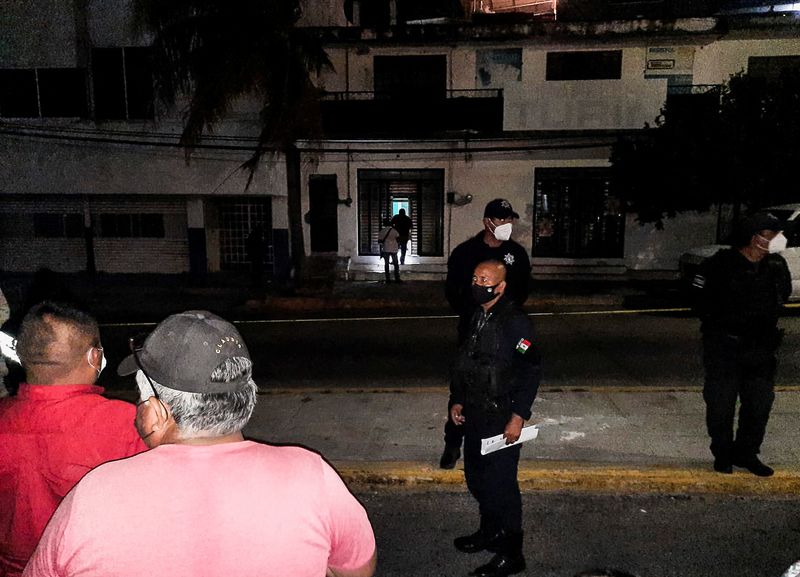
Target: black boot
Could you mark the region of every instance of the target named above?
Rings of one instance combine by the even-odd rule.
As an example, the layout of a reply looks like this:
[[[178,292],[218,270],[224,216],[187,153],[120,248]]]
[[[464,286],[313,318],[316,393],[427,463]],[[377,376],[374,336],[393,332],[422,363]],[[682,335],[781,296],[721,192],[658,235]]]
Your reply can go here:
[[[471,574],[480,577],[506,577],[524,571],[526,567],[525,560],[522,551],[523,532],[517,533],[505,534],[495,556],[487,563],[475,569]]]
[[[733,460],[733,465],[746,469],[753,474],[762,477],[768,477],[774,475],[774,470],[759,460],[756,455],[746,456],[736,455]]]
[[[446,445],[440,459],[440,468],[445,469],[453,469],[461,455],[460,447],[456,446]]]
[[[715,457],[713,468],[717,472],[725,474],[732,474],[732,459],[728,456],[724,456],[720,455]]]
[[[470,535],[458,537],[454,539],[454,545],[460,551],[466,553],[474,553],[486,550],[494,552],[499,550],[505,538],[505,534],[502,530],[494,532],[487,531],[482,528]]]

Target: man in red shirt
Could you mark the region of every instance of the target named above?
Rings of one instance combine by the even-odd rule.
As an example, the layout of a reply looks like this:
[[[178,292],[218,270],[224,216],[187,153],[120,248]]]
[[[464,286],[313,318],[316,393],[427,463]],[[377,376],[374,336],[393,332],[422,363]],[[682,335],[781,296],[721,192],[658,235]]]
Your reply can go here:
[[[33,552],[48,521],[62,499],[84,474],[101,463],[129,456],[146,450],[134,427],[136,408],[128,403],[107,399],[102,396],[103,388],[94,385],[105,362],[96,321],[86,313],[69,306],[47,301],[33,307],[23,319],[16,348],[26,373],[27,383],[22,384],[16,396],[0,400],[0,577],[19,575]]]

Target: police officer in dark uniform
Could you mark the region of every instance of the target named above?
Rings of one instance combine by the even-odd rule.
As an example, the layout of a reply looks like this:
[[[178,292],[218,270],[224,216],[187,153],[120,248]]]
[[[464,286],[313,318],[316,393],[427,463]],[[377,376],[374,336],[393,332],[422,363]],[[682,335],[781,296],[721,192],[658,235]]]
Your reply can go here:
[[[473,297],[478,306],[472,317],[466,338],[459,348],[451,375],[450,418],[454,425],[464,429],[464,470],[468,488],[479,504],[480,528],[473,534],[456,538],[453,544],[462,552],[473,553],[486,550],[496,553],[491,560],[473,571],[472,575],[498,577],[517,573],[525,570],[525,561],[522,551],[522,505],[517,476],[521,445],[516,445],[481,456],[481,439],[503,434],[508,445],[519,439],[524,421],[529,419],[540,380],[540,361],[529,318],[506,293],[506,267],[499,261],[486,261],[475,268],[472,287]]]
[[[782,234],[783,224],[770,213],[758,213],[744,220],[740,226],[739,242],[733,248],[721,250],[702,264],[692,286],[696,311],[702,322],[703,359],[705,371],[704,399],[706,403],[706,420],[716,472],[731,473],[734,466],[744,468],[759,476],[771,476],[774,470],[761,462],[758,457],[774,398],[774,381],[776,369],[776,354],[783,333],[777,327],[779,313],[791,292],[791,279],[786,262],[778,253],[786,248],[786,237]],[[738,428],[734,437],[734,421],[737,397],[740,402]]]
[[[459,345],[463,342],[469,329],[469,322],[477,306],[473,299],[471,291],[473,271],[479,263],[489,260],[495,260],[503,263],[507,271],[507,286],[506,295],[521,306],[527,298],[529,293],[531,267],[528,255],[524,248],[510,238],[514,219],[520,218],[506,199],[494,199],[485,206],[483,221],[484,229],[478,234],[457,246],[452,252],[449,258],[445,290],[446,297],[452,309],[459,315],[458,334]],[[445,448],[439,463],[442,468],[449,469],[454,467],[460,455],[463,433],[448,420],[445,426]]]

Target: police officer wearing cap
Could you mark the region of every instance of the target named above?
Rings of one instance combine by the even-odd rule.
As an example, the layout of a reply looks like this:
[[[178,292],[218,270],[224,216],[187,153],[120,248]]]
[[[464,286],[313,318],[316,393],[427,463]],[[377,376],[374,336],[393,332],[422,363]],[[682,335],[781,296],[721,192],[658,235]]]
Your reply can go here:
[[[531,266],[527,252],[522,246],[510,238],[513,226],[513,220],[519,217],[507,200],[499,198],[488,202],[484,211],[482,231],[459,245],[453,250],[448,260],[448,269],[445,290],[446,297],[452,309],[459,315],[458,332],[458,343],[462,343],[466,337],[471,317],[477,306],[472,296],[471,289],[473,272],[479,263],[489,260],[495,260],[503,263],[506,268],[506,296],[521,306],[529,295]],[[453,468],[460,456],[460,449],[462,442],[462,432],[451,424],[449,419],[445,426],[445,448],[440,460],[440,467],[447,469]]]
[[[704,262],[693,280],[692,288],[695,309],[701,321],[705,381],[703,394],[706,405],[706,422],[714,458],[714,471],[731,474],[734,466],[743,468],[758,476],[772,476],[773,469],[761,462],[758,457],[774,398],[774,382],[777,362],[776,355],[783,332],[777,328],[778,317],[791,292],[791,279],[786,262],[778,253],[786,248],[786,237],[782,234],[783,224],[770,213],[758,213],[742,221],[736,244],[732,248],[721,250]],[[734,437],[734,422],[737,398],[740,403],[738,426]]]
[[[498,261],[488,261],[479,264],[475,269],[471,291],[478,306],[471,319],[467,335],[460,347],[451,373],[450,419],[454,426],[464,430],[464,470],[468,489],[479,503],[480,525],[476,533],[456,538],[453,545],[464,553],[475,553],[486,550],[495,554],[490,561],[474,570],[471,574],[486,577],[498,577],[521,572],[526,568],[522,549],[522,506],[517,474],[521,446],[517,445],[482,455],[480,440],[502,434],[508,445],[519,439],[524,421],[530,418],[532,405],[538,389],[540,376],[540,359],[530,319],[507,294],[506,267]]]

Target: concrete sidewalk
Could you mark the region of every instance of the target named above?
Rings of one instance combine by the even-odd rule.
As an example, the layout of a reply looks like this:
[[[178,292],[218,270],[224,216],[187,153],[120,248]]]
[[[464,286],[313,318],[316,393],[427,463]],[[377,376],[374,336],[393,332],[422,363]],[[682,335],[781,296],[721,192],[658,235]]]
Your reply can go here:
[[[370,314],[452,314],[444,294],[444,281],[414,281],[385,284],[374,281],[333,282],[327,285],[309,286],[288,294],[270,286],[260,289],[250,288],[248,276],[234,273],[219,274],[197,278],[187,275],[59,274],[47,287],[37,287],[33,292],[44,298],[76,300],[103,322],[158,322],[169,314],[190,309],[208,309],[231,321],[258,318],[291,318],[297,316],[348,316]],[[681,305],[679,285],[676,281],[597,280],[534,280],[526,308],[531,311],[569,310],[577,308],[656,307]],[[22,317],[32,288],[32,276],[3,274],[0,278],[0,284],[11,306],[12,315]]]
[[[704,422],[704,405],[700,390],[592,390],[576,391],[548,390],[545,386],[535,402],[532,422],[540,427],[539,437],[523,446],[519,480],[525,490],[559,490],[624,492],[765,494],[787,496],[800,495],[800,431],[797,426],[797,415],[800,410],[800,391],[778,391],[762,454],[763,460],[777,469],[774,478],[762,479],[738,468],[732,476],[713,473]],[[410,488],[463,487],[463,461],[453,472],[437,468],[442,446],[442,428],[446,413],[447,393],[442,388],[385,391],[265,391],[259,398],[257,412],[245,433],[251,438],[276,443],[300,444],[323,453],[349,482],[370,487],[399,486]]]

